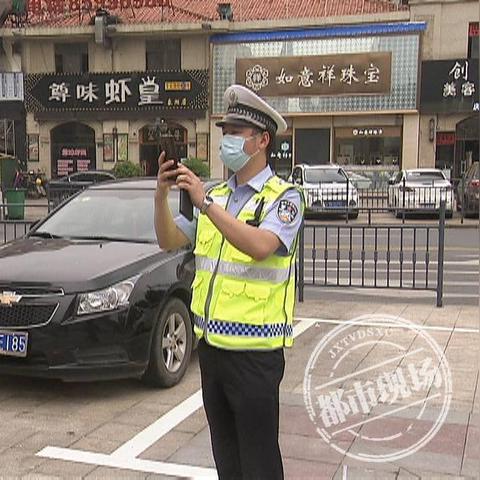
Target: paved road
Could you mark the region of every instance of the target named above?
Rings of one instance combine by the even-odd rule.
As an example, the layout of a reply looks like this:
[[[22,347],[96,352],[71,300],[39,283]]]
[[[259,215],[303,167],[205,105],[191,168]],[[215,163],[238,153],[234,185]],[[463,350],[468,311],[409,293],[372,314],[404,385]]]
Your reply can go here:
[[[437,280],[438,233],[434,227],[427,232],[427,228],[401,230],[394,228],[389,230],[380,227],[348,228],[342,223],[334,224],[326,229],[321,223],[315,222],[316,230],[307,227],[305,237],[305,274],[306,282],[321,285],[328,285],[328,289],[306,288],[306,297],[311,298],[328,293],[329,298],[338,299],[347,296],[358,301],[370,301],[378,295],[395,298],[399,290],[389,289],[372,290],[374,286],[398,286],[436,289]],[[459,228],[445,229],[444,298],[446,304],[477,305],[479,296],[479,229]],[[416,290],[408,293],[414,301],[422,301],[426,298],[435,298],[434,292]],[[338,283],[344,286],[337,288]],[[392,253],[387,256],[388,249]],[[351,284],[352,288],[345,287]]]
[[[286,369],[280,396],[280,441],[287,479],[358,479],[409,480],[416,478],[454,479],[461,475],[466,480],[477,478],[480,440],[477,420],[473,419],[479,403],[478,370],[475,366],[477,335],[472,335],[478,328],[477,310],[473,307],[448,306],[440,310],[430,304],[421,306],[411,304],[403,298],[391,303],[310,302],[297,306],[296,344],[294,348],[286,352]],[[172,389],[160,390],[151,389],[134,380],[96,383],[66,384],[51,380],[27,379],[1,376],[0,454],[1,478],[48,480],[67,478],[167,480],[177,478],[204,478],[214,474],[208,427],[199,394],[200,380],[197,357],[195,353],[183,382]],[[334,327],[362,314],[386,314],[415,321],[423,330],[435,338],[450,364],[453,385],[451,404],[442,427],[429,442],[407,457],[379,463],[365,463],[348,457],[328,445],[309,418],[303,395],[304,375],[309,358],[318,344]],[[425,403],[430,392],[423,390],[407,397],[404,392],[393,401],[394,389],[389,403],[376,406],[368,418],[362,417],[362,426],[352,426],[339,437],[339,447],[352,453],[363,453],[366,439],[375,437],[376,445],[374,452],[394,453],[411,444],[423,431],[432,428],[444,397],[429,402],[418,419],[417,399]],[[388,342],[368,342],[367,349],[352,346],[345,365],[362,381],[376,378],[368,366],[382,367],[389,352]],[[397,328],[391,340],[406,346],[405,357],[418,351],[418,340]],[[387,431],[401,431],[387,442],[379,443],[376,437],[384,437]],[[328,371],[319,370],[315,380],[330,381]],[[353,327],[351,339],[357,338]]]

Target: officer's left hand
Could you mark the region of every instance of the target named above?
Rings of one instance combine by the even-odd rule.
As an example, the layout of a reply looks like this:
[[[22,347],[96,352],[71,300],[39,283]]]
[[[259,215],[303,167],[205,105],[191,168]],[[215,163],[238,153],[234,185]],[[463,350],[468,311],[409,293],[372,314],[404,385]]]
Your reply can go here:
[[[188,191],[193,205],[199,209],[202,205],[203,201],[205,197],[205,191],[202,183],[200,179],[189,169],[184,165],[180,164],[177,170],[178,174],[176,181],[177,186]]]

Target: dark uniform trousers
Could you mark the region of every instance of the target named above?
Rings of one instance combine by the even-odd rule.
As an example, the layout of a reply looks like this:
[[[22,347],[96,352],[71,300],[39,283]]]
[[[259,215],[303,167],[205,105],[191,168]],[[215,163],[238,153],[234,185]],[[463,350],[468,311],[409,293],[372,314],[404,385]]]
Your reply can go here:
[[[210,430],[214,458],[220,480],[256,480],[283,479],[283,465],[278,441],[279,423],[279,386],[283,377],[285,364],[283,348],[270,351],[235,351],[225,350],[210,346],[203,339],[199,341],[198,352],[201,372],[203,400]]]

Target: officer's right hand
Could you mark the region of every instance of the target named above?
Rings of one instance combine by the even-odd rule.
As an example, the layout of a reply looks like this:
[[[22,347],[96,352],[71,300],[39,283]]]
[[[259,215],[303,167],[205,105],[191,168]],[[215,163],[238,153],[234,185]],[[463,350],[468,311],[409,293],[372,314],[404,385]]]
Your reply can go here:
[[[165,160],[165,153],[166,152],[162,151],[158,159],[159,171],[158,169],[157,181],[156,196],[164,200],[167,196],[171,186],[175,184],[175,179],[178,174],[177,169],[171,171],[171,168],[175,162],[174,160]]]

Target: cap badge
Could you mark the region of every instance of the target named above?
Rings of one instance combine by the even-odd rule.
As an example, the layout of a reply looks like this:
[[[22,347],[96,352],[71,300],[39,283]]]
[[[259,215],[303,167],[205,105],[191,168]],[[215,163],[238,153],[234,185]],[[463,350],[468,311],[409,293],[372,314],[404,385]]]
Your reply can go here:
[[[238,96],[237,92],[233,89],[229,92],[228,103],[229,107],[233,107],[237,105],[238,101]]]

